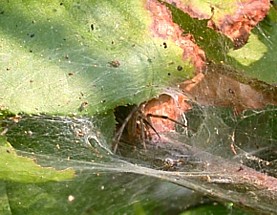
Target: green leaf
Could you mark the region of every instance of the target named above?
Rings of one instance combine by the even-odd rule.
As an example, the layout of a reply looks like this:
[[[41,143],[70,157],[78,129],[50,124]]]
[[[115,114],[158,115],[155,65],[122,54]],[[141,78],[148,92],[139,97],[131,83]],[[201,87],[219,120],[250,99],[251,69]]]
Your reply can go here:
[[[75,0],[65,2],[44,0],[39,2],[35,1],[13,1],[1,1],[0,24],[1,28],[0,35],[2,39],[1,47],[0,90],[0,104],[13,112],[64,114],[75,113],[82,114],[87,113],[91,114],[102,113],[119,105],[130,103],[138,104],[152,97],[169,85],[191,77],[193,68],[189,62],[182,59],[183,50],[170,39],[154,37],[150,31],[152,20],[150,13],[146,10],[144,1],[84,1],[80,2]],[[177,68],[184,68],[180,72]],[[166,42],[167,46],[162,45]]]
[[[232,203],[230,203],[230,207],[227,203],[226,206],[224,206],[220,204],[209,205],[205,205],[190,209],[185,212],[180,214],[181,215],[193,215],[210,214],[214,215],[227,214],[244,215],[248,215],[252,214],[250,212],[246,212],[236,208],[232,207]]]
[[[0,213],[4,215],[10,215],[12,214],[11,209],[9,203],[9,198],[6,191],[6,186],[5,182],[1,181],[0,182]]]
[[[183,30],[183,34],[191,34],[197,43],[205,53],[206,57],[211,60],[218,63],[225,61],[226,55],[230,48],[233,46],[231,40],[225,36],[213,30],[207,26],[208,19],[202,20],[198,20],[197,18],[193,18],[189,15],[171,5],[167,5],[171,10],[173,14],[173,18],[174,22],[178,24]],[[208,6],[209,12],[211,12],[210,6]],[[202,5],[200,9],[203,9]],[[196,7],[198,9],[200,8]]]
[[[60,117],[38,116],[23,116],[19,123],[5,122],[9,129],[6,134],[8,139],[21,155],[25,157],[35,158],[38,164],[60,169],[71,168],[75,170],[76,176],[70,180],[35,184],[29,183],[7,182],[7,190],[11,207],[18,214],[29,211],[29,214],[35,214],[38,210],[42,213],[48,214],[54,211],[59,214],[69,211],[73,214],[80,214],[84,209],[102,214],[110,213],[121,214],[126,211],[133,213],[140,206],[148,213],[172,214],[170,210],[185,210],[192,203],[196,203],[202,199],[197,192],[189,192],[185,187],[210,195],[224,202],[233,202],[235,206],[241,204],[241,198],[245,199],[244,205],[256,211],[275,211],[276,205],[272,203],[272,199],[277,195],[274,187],[277,183],[274,177],[276,176],[276,136],[275,131],[276,108],[272,107],[261,111],[247,111],[240,117],[236,117],[230,109],[209,107],[202,107],[197,105],[185,115],[190,129],[187,135],[174,133],[163,142],[147,145],[147,151],[130,143],[120,143],[119,154],[113,154],[109,149],[109,143],[95,125],[101,123],[97,119]],[[170,166],[165,161],[170,159],[180,161],[176,166]],[[257,171],[263,171],[267,173],[267,177]],[[237,154],[230,149],[233,144]],[[248,198],[251,192],[256,198]],[[40,207],[43,203],[48,207]],[[263,192],[266,188],[270,192]]]
[[[52,168],[48,167],[42,167],[35,163],[33,159],[28,158],[17,155],[13,148],[6,142],[4,138],[0,136],[0,155],[1,153],[0,162],[0,179],[7,181],[14,181],[24,183],[40,183],[50,181],[59,181],[71,179],[74,177],[74,170],[70,169],[64,170],[56,170]]]
[[[228,61],[238,68],[245,71],[248,76],[253,77],[271,84],[277,83],[277,76],[276,69],[277,61],[276,63],[277,55],[277,16],[276,9],[272,8],[269,14],[264,21],[259,24],[253,31],[250,36],[248,43],[240,49],[236,50],[231,50],[227,55],[232,58]]]
[[[249,40],[247,29],[263,17],[265,12],[269,6],[267,2],[253,2],[249,1],[239,2],[233,0],[223,1],[215,1],[211,2],[205,0],[193,1],[193,3],[189,1],[179,1],[175,3],[166,0],[163,2],[169,2],[168,7],[172,10],[174,21],[180,25],[184,31],[184,34],[192,34],[197,43],[205,53],[208,59],[217,63],[223,63],[229,65],[248,76],[248,79],[255,78],[273,84],[277,82],[276,64],[277,24],[276,26],[277,15],[275,7],[271,7],[270,11],[266,18],[255,27],[250,33]],[[236,45],[232,45],[231,40],[220,34],[230,36]],[[249,20],[243,20],[246,18],[249,14]],[[212,30],[211,27],[219,31]]]

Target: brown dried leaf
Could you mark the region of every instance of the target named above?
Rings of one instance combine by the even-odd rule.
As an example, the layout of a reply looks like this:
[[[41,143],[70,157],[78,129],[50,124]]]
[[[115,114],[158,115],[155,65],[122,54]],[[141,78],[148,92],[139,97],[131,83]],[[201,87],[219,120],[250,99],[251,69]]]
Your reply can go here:
[[[159,97],[152,99],[146,103],[142,105],[142,111],[146,116],[150,116],[152,125],[158,133],[174,131],[176,123],[173,121],[180,121],[181,117],[182,116],[184,112],[186,112],[191,109],[191,105],[187,103],[188,99],[186,96],[180,93],[172,92],[171,94],[167,93],[168,94],[161,94]],[[151,135],[155,134],[155,132],[151,131],[150,132]],[[156,116],[162,116],[160,117],[154,117]]]
[[[227,107],[231,107],[234,109],[235,113],[239,113],[247,109],[260,109],[270,104],[275,105],[277,104],[277,99],[275,94],[276,88],[272,86],[272,93],[267,93],[264,89],[259,87],[262,83],[257,81],[258,86],[256,87],[253,86],[253,83],[250,84],[242,83],[234,78],[226,74],[223,74],[216,70],[211,70],[204,74],[199,74],[192,79],[184,82],[178,86],[181,89],[198,103],[202,105],[215,106]],[[270,90],[270,87],[267,88]]]

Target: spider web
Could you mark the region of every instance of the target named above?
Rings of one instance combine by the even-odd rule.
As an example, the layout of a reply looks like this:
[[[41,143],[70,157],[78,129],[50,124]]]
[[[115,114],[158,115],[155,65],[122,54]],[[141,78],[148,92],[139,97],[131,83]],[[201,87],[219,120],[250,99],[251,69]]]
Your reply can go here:
[[[134,207],[145,208],[150,212],[160,211],[167,213],[175,213],[195,204],[200,201],[206,201],[199,193],[195,193],[185,188],[186,187],[212,196],[221,200],[237,202],[251,193],[256,197],[246,200],[245,205],[261,211],[269,210],[274,211],[277,206],[264,200],[271,197],[261,192],[251,181],[240,181],[233,173],[244,172],[248,174],[256,174],[256,178],[263,177],[262,172],[276,178],[276,167],[277,163],[276,148],[277,140],[275,131],[277,108],[273,107],[258,111],[247,111],[241,117],[234,116],[233,111],[227,108],[203,107],[195,104],[194,108],[185,115],[190,129],[186,131],[180,127],[176,127],[177,132],[166,134],[160,134],[163,138],[162,142],[147,145],[147,150],[140,148],[134,149],[132,145],[122,145],[118,154],[112,154],[111,145],[103,135],[97,126],[100,119],[102,124],[106,118],[67,118],[40,116],[24,116],[19,123],[6,122],[9,129],[7,133],[8,139],[17,150],[17,154],[35,158],[42,166],[51,166],[58,169],[73,168],[78,176],[72,181],[53,183],[46,185],[27,185],[31,190],[44,189],[49,186],[61,193],[62,199],[58,200],[56,194],[51,192],[45,197],[34,200],[33,204],[52,199],[52,204],[68,205],[67,197],[72,196],[76,199],[76,205],[68,207],[73,211],[80,212],[79,207],[104,212],[112,211],[117,214],[126,211],[133,211]],[[14,195],[25,196],[16,192],[9,197],[11,203],[15,203],[16,199]],[[268,184],[268,190],[275,189]],[[226,189],[233,191],[226,195]],[[274,195],[275,191],[266,191]],[[186,199],[191,195],[190,202]],[[86,195],[85,202],[82,195]],[[58,208],[61,212],[64,208]],[[244,189],[249,189],[246,193]],[[12,190],[16,189],[16,185]]]

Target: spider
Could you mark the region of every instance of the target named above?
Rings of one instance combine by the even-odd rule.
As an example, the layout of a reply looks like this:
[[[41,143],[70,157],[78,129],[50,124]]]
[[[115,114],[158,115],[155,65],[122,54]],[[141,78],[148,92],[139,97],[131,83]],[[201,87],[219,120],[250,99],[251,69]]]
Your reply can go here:
[[[113,139],[113,152],[116,153],[118,146],[118,144],[121,138],[124,131],[126,130],[128,140],[137,140],[139,136],[142,141],[143,148],[146,149],[145,139],[151,139],[152,135],[154,134],[158,135],[157,136],[159,140],[161,138],[158,132],[152,122],[151,118],[159,118],[164,120],[168,120],[183,127],[187,128],[188,127],[184,124],[168,116],[164,115],[155,114],[149,113],[145,114],[144,112],[145,104],[147,103],[143,103],[139,106],[132,106],[130,107],[132,108],[130,112],[127,116],[121,116],[117,117],[122,119],[124,117],[124,119],[115,136]],[[124,107],[127,108],[129,107]],[[152,130],[152,134],[151,133]]]
[[[117,150],[118,146],[118,144],[122,136],[124,131],[126,130],[128,140],[133,140],[137,139],[138,136],[140,136],[143,142],[142,143],[144,148],[146,148],[145,143],[146,133],[149,128],[153,130],[158,136],[160,139],[160,136],[153,126],[152,126],[151,122],[148,121],[147,116],[144,115],[140,109],[140,106],[131,106],[131,110],[129,114],[125,118],[122,123],[115,135],[113,139],[113,144],[114,142],[113,148],[114,154]],[[122,116],[117,116],[118,121],[122,120]],[[138,131],[140,131],[140,135],[138,135]],[[124,109],[128,108],[130,107],[124,107],[126,108]],[[114,114],[117,115],[117,114],[118,113]]]

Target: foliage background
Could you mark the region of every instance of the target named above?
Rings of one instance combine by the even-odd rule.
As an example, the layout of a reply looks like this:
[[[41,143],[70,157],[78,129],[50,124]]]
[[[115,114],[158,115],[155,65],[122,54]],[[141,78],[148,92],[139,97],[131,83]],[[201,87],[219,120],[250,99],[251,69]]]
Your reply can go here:
[[[116,155],[111,152],[111,140],[116,124],[113,109],[119,105],[136,104],[146,101],[168,88],[176,90],[175,84],[193,77],[195,66],[191,61],[182,59],[183,50],[170,38],[154,37],[150,30],[152,16],[145,8],[145,1],[55,1],[22,1],[14,0],[0,2],[0,34],[1,42],[0,65],[0,105],[1,109],[0,170],[0,208],[1,214],[101,214],[113,212],[114,214],[131,213],[142,214],[165,213],[179,213],[200,202],[208,202],[202,194],[208,194],[225,203],[212,210],[214,214],[223,212],[241,214],[247,213],[235,208],[230,202],[238,203],[241,198],[254,193],[256,200],[250,198],[243,204],[257,212],[276,212],[276,207],[248,184],[243,184],[249,191],[230,188],[233,195],[226,197],[228,187],[221,190],[222,183],[213,187],[214,193],[208,193],[210,185],[204,186],[199,178],[206,175],[212,176],[215,172],[202,167],[202,163],[212,163],[218,159],[235,168],[238,161],[258,171],[265,172],[276,179],[276,106],[268,106],[261,110],[244,112],[242,116],[234,116],[231,106],[225,107],[204,107],[196,101],[193,111],[187,114],[190,125],[196,132],[191,132],[187,135],[182,131],[168,138],[173,146],[178,141],[197,148],[197,152],[186,152],[188,156],[192,157],[191,166],[184,170],[172,171],[159,171],[166,157],[178,158],[179,154],[165,151],[151,151],[146,154],[142,151],[124,156]],[[192,34],[197,44],[205,51],[207,58],[215,64],[223,62],[231,71],[244,72],[247,76],[233,75],[229,76],[236,81],[247,83],[254,78],[258,79],[256,88],[262,89],[266,92],[275,91],[276,76],[276,9],[272,7],[267,18],[252,31],[248,43],[240,49],[233,50],[231,40],[207,27],[207,19],[201,20],[192,18],[173,6],[168,5],[173,14],[174,22],[181,26],[184,32]],[[228,1],[229,4],[215,4],[215,9],[224,15],[235,9],[230,6],[235,1]],[[199,6],[211,17],[210,2],[196,1],[195,8]],[[183,214],[201,214],[204,209],[207,213],[211,205],[189,210]],[[239,155],[234,156],[229,147],[234,142]],[[212,89],[219,82],[210,82],[207,88]],[[216,73],[227,75],[224,69],[216,69]],[[194,177],[192,181],[189,175],[177,176],[188,171]],[[270,98],[273,104],[276,100],[276,96]],[[222,172],[219,177],[227,180]],[[24,113],[18,118],[17,113]],[[220,168],[217,162],[214,166]],[[273,190],[273,197],[277,193]],[[192,191],[184,187],[196,190]]]

